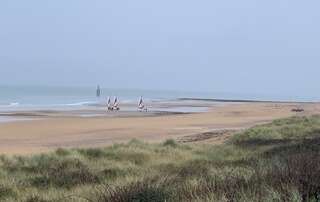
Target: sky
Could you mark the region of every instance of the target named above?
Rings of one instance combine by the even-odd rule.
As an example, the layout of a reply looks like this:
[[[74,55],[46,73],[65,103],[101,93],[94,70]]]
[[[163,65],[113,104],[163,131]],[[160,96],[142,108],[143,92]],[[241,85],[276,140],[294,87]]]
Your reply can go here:
[[[97,0],[57,0],[53,1],[37,0],[0,0],[0,85],[25,85],[90,86],[98,84],[110,88],[174,89],[179,90],[244,93],[303,95],[316,96],[320,90],[320,0],[269,0],[265,1],[257,0],[163,0],[159,1],[147,0],[119,0],[115,1]]]

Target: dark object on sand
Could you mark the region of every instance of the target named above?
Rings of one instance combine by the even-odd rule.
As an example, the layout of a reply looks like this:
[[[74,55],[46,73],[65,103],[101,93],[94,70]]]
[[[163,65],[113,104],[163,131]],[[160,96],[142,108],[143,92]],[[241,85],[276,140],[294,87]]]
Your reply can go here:
[[[304,109],[300,108],[295,108],[290,111],[294,112],[304,112]]]

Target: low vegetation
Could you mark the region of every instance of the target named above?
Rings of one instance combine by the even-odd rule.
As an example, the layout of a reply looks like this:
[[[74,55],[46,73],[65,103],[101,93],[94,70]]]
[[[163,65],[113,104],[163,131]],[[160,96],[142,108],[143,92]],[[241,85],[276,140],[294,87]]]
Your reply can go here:
[[[216,146],[204,144],[179,144],[173,140],[168,140],[161,144],[149,144],[134,140],[127,144],[117,144],[110,147],[98,149],[59,149],[53,153],[30,156],[0,156],[0,201],[46,202],[61,201],[115,202],[184,201],[308,201],[320,201],[320,117],[314,116],[312,117],[296,117],[274,121],[269,124],[258,126],[235,135],[226,144]]]

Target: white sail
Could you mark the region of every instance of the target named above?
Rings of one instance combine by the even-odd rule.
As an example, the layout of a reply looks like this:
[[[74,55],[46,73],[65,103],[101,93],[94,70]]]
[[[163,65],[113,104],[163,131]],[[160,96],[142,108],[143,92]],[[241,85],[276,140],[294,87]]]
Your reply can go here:
[[[141,95],[138,106],[139,108],[143,108],[144,106],[143,99]]]
[[[114,102],[113,106],[114,108],[118,108],[119,104],[118,98],[116,97],[114,98]]]
[[[107,106],[109,109],[111,106],[111,99],[112,98],[108,97]]]

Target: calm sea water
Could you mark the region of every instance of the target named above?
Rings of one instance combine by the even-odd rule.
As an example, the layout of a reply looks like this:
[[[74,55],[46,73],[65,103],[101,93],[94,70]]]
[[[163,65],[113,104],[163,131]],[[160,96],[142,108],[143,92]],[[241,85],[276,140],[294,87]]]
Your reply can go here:
[[[96,87],[39,87],[29,87],[31,86],[23,87],[14,87],[0,86],[0,110],[23,108],[56,107],[89,106],[104,102],[109,95],[111,97],[118,96],[121,102],[137,102],[140,96],[143,96],[147,100],[169,100],[186,97],[201,98],[237,99],[273,100],[302,101],[316,101],[316,98],[312,97],[284,96],[271,96],[243,95],[227,93],[211,93],[180,91],[162,91],[144,90],[122,89],[110,89],[102,88],[102,93],[100,98],[96,98]]]

